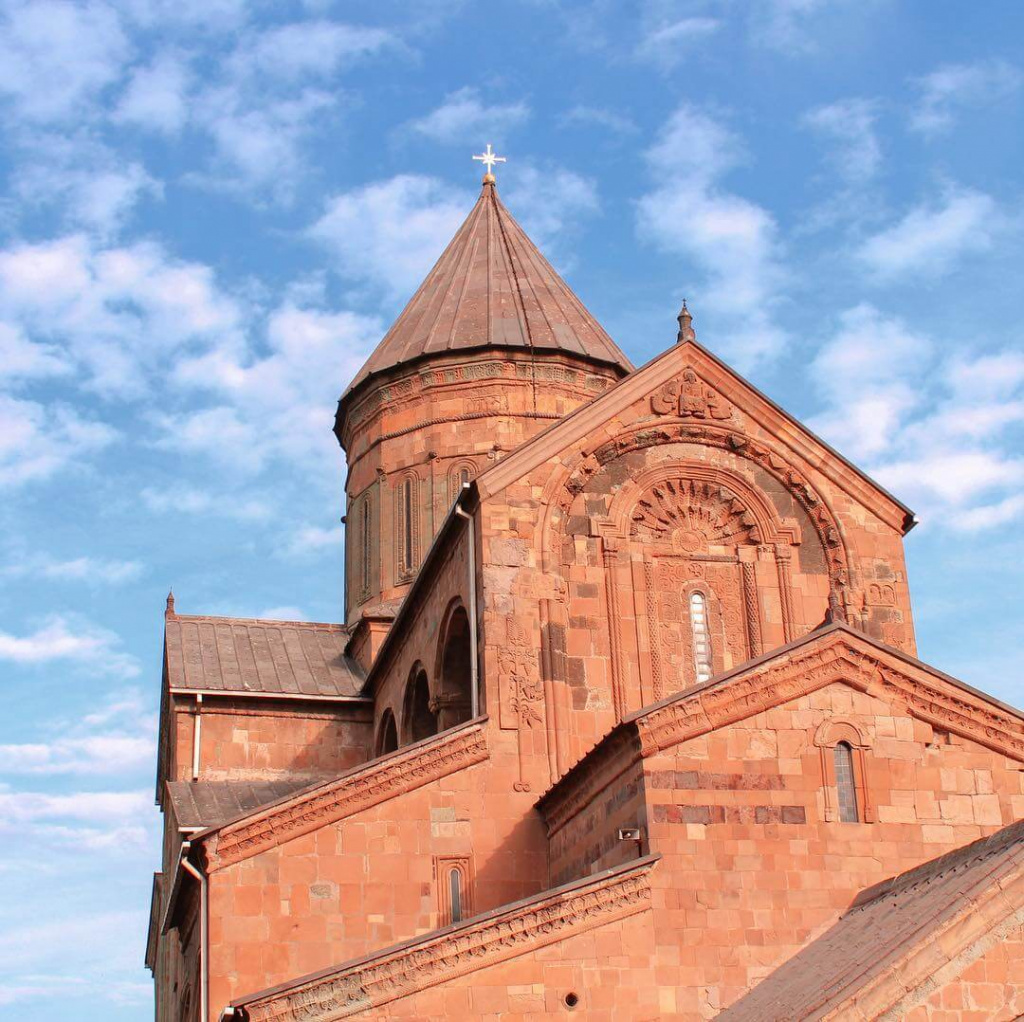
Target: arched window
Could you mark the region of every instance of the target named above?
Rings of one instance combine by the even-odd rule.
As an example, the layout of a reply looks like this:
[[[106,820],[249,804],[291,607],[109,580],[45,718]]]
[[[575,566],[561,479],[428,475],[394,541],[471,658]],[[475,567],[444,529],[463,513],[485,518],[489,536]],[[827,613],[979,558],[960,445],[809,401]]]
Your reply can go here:
[[[472,916],[472,892],[470,884],[470,856],[439,856],[434,858],[434,874],[439,922],[441,926],[457,923]]]
[[[394,715],[390,709],[386,709],[382,715],[379,726],[376,747],[376,756],[382,756],[398,750],[398,734]]]
[[[689,608],[696,682],[701,683],[710,679],[713,673],[707,602],[705,595],[698,590],[690,594]]]
[[[840,822],[858,823],[860,819],[857,798],[853,750],[850,744],[844,741],[839,741],[834,748],[834,758],[836,785]]]
[[[472,678],[469,621],[466,610],[458,603],[451,611],[446,627],[442,630],[443,644],[439,658],[439,696],[436,701],[438,709],[438,729],[444,730],[470,719],[472,708]]]
[[[469,482],[475,474],[475,466],[470,462],[461,462],[451,467],[449,471],[449,501],[454,501],[458,496],[463,486]]]
[[[428,678],[425,670],[418,665],[412,670],[407,684],[403,710],[403,734],[404,744],[410,744],[427,738],[437,733],[437,719],[430,707],[430,692]]]
[[[814,744],[819,748],[823,786],[822,799],[826,821],[847,823],[874,822],[876,818],[867,783],[867,768],[866,755],[870,750],[870,741],[862,727],[850,721],[832,718],[822,722],[815,733]]]

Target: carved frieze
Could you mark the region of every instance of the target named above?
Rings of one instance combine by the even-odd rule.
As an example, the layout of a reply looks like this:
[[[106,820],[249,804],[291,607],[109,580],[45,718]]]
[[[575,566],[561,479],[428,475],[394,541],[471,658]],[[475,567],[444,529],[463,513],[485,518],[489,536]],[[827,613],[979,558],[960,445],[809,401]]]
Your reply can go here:
[[[459,926],[443,934],[424,937],[393,951],[373,956],[347,968],[319,975],[302,984],[286,988],[243,1003],[251,1022],[329,1022],[372,1009],[415,992],[538,949],[578,933],[645,911],[650,904],[649,872],[657,860],[648,857],[608,875],[576,883],[565,890]]]

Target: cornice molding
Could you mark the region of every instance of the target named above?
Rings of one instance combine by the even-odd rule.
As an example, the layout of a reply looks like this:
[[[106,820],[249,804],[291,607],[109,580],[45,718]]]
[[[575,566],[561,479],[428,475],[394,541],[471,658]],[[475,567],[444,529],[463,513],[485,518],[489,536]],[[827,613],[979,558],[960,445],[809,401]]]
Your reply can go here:
[[[488,757],[484,725],[479,721],[474,721],[370,762],[331,781],[303,791],[198,838],[203,843],[207,872],[212,872],[340,820],[482,761]]]
[[[406,943],[234,1003],[251,1022],[327,1022],[369,1012],[389,1002],[467,974],[531,952],[574,935],[648,910],[651,896],[649,874],[659,857],[650,856],[593,876]]]

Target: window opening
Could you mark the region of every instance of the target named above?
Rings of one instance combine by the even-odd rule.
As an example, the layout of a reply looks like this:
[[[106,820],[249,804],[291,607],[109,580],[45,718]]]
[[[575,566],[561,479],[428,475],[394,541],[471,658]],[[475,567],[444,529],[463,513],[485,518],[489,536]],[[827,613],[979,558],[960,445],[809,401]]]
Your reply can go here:
[[[712,665],[710,639],[707,618],[707,602],[703,593],[695,592],[690,595],[690,616],[694,653],[695,678],[698,683],[709,680],[712,675]]]
[[[452,868],[449,872],[451,918],[452,923],[460,922],[462,919],[462,896],[461,873],[458,868]]]
[[[413,527],[414,521],[413,482],[410,478],[406,478],[403,483],[402,499],[403,503],[403,569],[410,572],[413,568],[413,546],[414,532]]]
[[[361,583],[363,592],[367,593],[370,588],[370,509],[368,496],[364,496],[360,510],[360,521],[362,556],[361,561]]]
[[[859,815],[856,791],[852,747],[846,742],[838,742],[834,750],[836,783],[840,818],[841,822],[859,822]]]

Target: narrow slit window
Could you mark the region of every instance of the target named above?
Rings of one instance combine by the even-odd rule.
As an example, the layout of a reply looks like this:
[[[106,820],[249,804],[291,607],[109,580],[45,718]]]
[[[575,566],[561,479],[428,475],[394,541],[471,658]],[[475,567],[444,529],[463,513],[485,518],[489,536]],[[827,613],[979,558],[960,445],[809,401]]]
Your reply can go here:
[[[709,680],[712,675],[712,661],[710,639],[707,617],[707,602],[703,593],[695,592],[690,595],[690,618],[693,641],[695,674],[696,680],[699,683]]]
[[[405,571],[410,571],[414,568],[413,557],[414,524],[413,517],[414,512],[413,489],[413,483],[410,478],[406,478],[403,483],[402,499],[403,517],[403,567]]]
[[[857,798],[852,747],[847,742],[838,742],[834,750],[836,784],[840,822],[860,822]]]
[[[462,921],[462,876],[460,870],[453,868],[449,872],[450,902],[451,912],[451,922],[456,923]]]
[[[370,563],[371,559],[370,550],[371,545],[370,528],[370,510],[368,497],[364,497],[360,509],[361,553],[361,586],[364,593],[368,592],[370,588]]]

